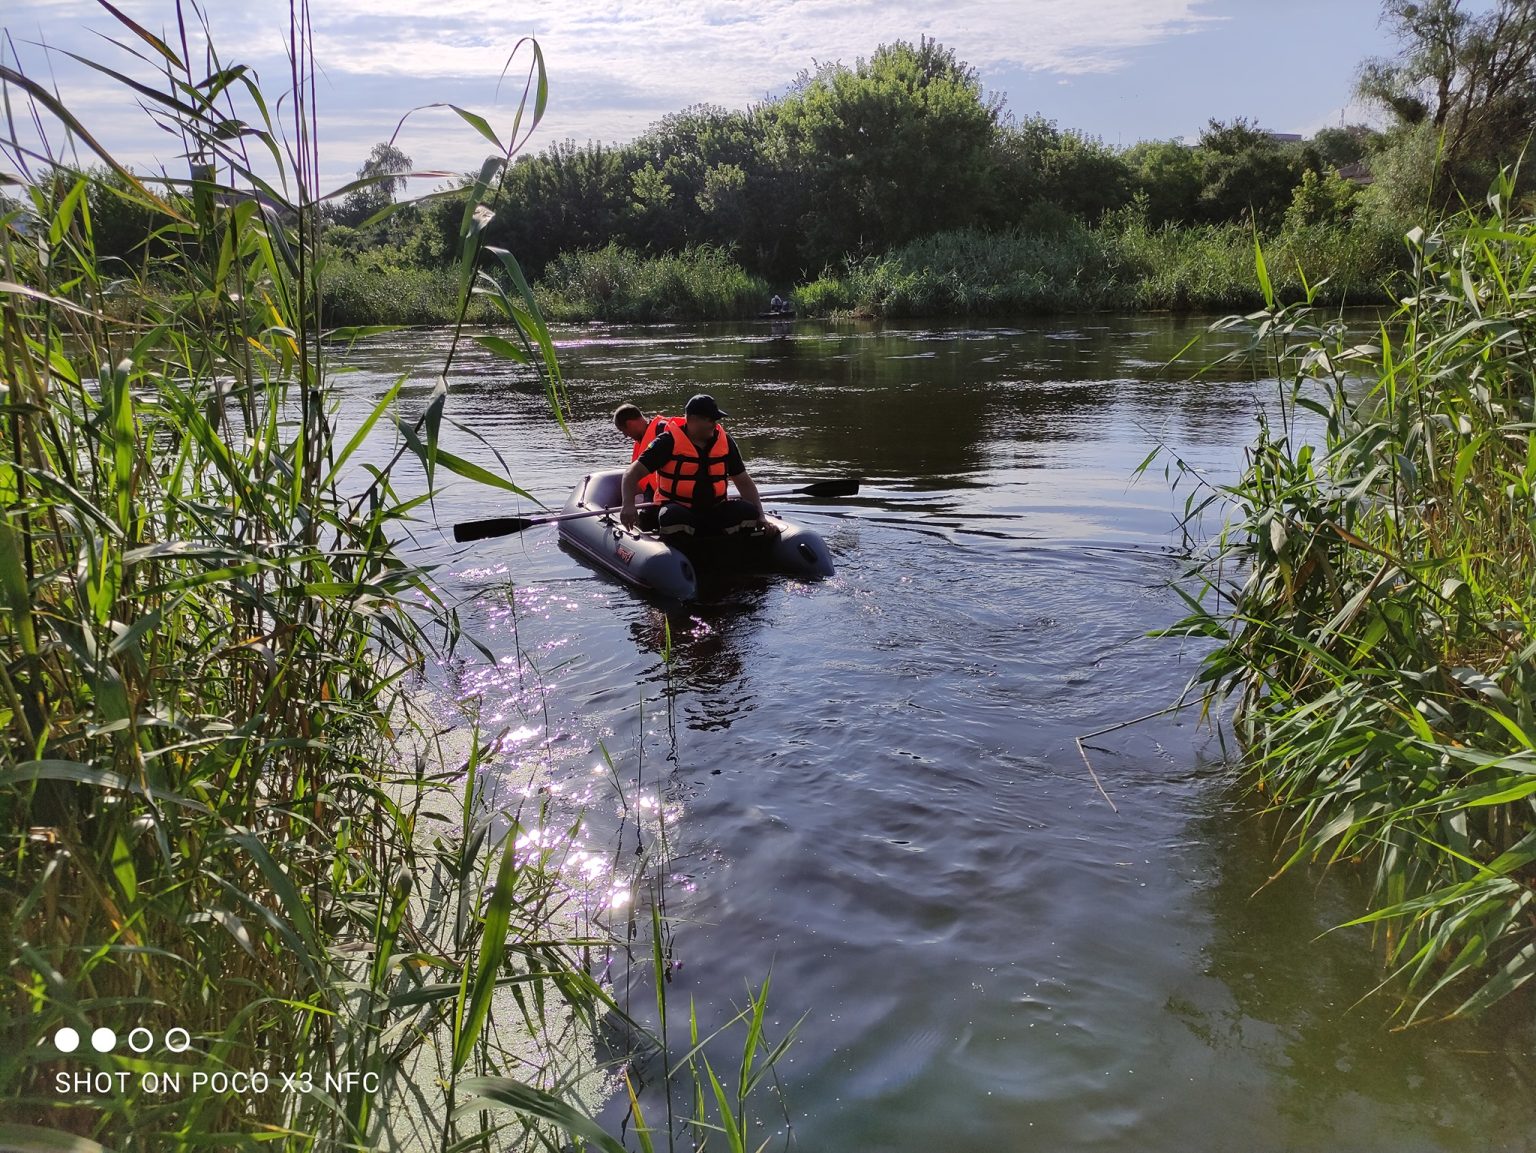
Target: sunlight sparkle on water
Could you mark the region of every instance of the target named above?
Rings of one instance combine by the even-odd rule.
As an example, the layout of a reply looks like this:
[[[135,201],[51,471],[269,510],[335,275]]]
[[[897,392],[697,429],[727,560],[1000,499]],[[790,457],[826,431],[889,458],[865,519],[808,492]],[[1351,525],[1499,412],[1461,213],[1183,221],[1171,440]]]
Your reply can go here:
[[[612,871],[609,857],[593,851],[571,833],[545,827],[521,831],[515,843],[515,851],[523,862],[530,863],[546,858],[559,859],[557,872],[560,886],[566,889],[590,910],[624,907],[630,900],[629,889]]]

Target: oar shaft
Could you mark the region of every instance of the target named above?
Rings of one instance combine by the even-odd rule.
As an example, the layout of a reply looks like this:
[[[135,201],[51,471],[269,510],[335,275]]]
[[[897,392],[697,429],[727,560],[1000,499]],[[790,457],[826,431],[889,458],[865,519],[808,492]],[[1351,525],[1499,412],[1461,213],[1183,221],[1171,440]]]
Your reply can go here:
[[[455,540],[460,543],[515,533],[538,525],[558,523],[620,512],[621,506],[616,505],[528,518],[504,517],[456,524],[453,531]],[[846,479],[821,482],[795,488],[760,490],[758,494],[760,500],[785,496],[804,495],[823,497],[855,495],[860,484],[857,480]]]

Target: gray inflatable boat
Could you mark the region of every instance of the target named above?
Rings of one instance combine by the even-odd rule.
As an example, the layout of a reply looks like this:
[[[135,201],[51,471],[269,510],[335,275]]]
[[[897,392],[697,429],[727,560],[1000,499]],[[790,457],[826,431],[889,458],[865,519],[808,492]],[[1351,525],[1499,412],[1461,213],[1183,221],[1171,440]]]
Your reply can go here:
[[[807,580],[832,576],[835,570],[825,542],[817,533],[768,513],[767,519],[779,532],[747,536],[665,538],[657,533],[625,529],[619,521],[622,469],[591,473],[578,484],[563,509],[565,514],[610,510],[606,513],[560,521],[558,527],[562,542],[585,559],[630,584],[665,597],[688,601],[698,596],[701,570],[708,576],[720,572],[759,572],[780,573]]]

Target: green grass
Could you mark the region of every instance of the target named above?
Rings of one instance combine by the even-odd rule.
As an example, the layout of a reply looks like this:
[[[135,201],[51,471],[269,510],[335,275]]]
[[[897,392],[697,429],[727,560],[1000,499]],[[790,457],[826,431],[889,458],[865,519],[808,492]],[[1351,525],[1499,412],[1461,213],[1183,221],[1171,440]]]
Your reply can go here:
[[[1262,296],[1252,277],[1252,232],[1240,225],[1150,228],[1133,215],[1089,227],[1065,217],[999,233],[976,230],[943,233],[915,241],[885,255],[851,263],[840,275],[828,273],[794,295],[803,312],[900,317],[981,317],[1105,311],[1218,311],[1262,306]],[[1271,243],[1276,291],[1281,300],[1313,299],[1317,303],[1367,303],[1386,300],[1385,283],[1403,261],[1400,238],[1363,225],[1316,227],[1282,234]]]
[[[460,305],[457,268],[427,268],[395,264],[374,259],[369,252],[355,257],[329,253],[320,286],[323,314],[330,325],[351,326],[394,325],[405,326],[449,326],[456,322]],[[493,308],[478,299],[472,302],[465,318],[469,323],[484,324],[495,321]]]
[[[1483,1011],[1536,976],[1536,507],[1536,358],[1536,219],[1513,210],[1507,183],[1480,209],[1409,235],[1416,262],[1398,312],[1378,332],[1361,335],[1276,299],[1266,252],[1258,262],[1264,310],[1222,326],[1251,332],[1251,347],[1283,384],[1239,480],[1213,489],[1198,481],[1187,507],[1192,532],[1201,513],[1219,508],[1232,517],[1199,570],[1189,616],[1172,632],[1213,642],[1198,681],[1210,697],[1232,697],[1255,789],[1290,820],[1291,850],[1284,867],[1312,861],[1357,865],[1374,879],[1372,903],[1357,922],[1377,927],[1406,1019]],[[1303,418],[1317,434],[1298,433]]]
[[[645,257],[611,244],[600,250],[563,254],[550,265],[538,285],[541,308],[554,319],[574,321],[595,320],[637,322],[750,318],[766,308],[772,292],[766,281],[743,271],[724,250],[703,246],[668,255]]]

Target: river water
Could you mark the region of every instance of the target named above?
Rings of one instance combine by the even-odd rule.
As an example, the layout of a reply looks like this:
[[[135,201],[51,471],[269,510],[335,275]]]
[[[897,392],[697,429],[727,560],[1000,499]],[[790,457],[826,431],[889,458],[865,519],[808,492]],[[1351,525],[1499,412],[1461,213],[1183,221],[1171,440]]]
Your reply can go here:
[[[582,473],[629,458],[607,415],[623,400],[674,413],[697,391],[715,394],[760,486],[861,476],[860,496],[814,507],[768,502],[827,538],[839,573],[818,585],[764,578],[734,584],[683,610],[652,603],[562,551],[551,528],[458,547],[445,533],[454,520],[537,510],[533,504],[454,481],[414,537],[465,625],[498,659],[460,650],[443,683],[482,702],[483,723],[503,731],[506,780],[523,781],[528,764],[555,805],[586,809],[587,898],[622,937],[627,909],[656,896],[632,879],[626,817],[649,808],[666,823],[664,883],[676,1021],[695,1003],[704,1028],[725,1019],[771,971],[769,1039],[805,1018],[759,1111],[778,1148],[936,1153],[953,1150],[1522,1150],[1536,1148],[1530,1005],[1477,1022],[1393,1031],[1368,936],[1322,931],[1360,911],[1364,893],[1350,876],[1297,873],[1270,884],[1275,830],[1241,798],[1221,736],[1188,713],[1145,720],[1088,741],[1097,788],[1073,739],[1165,708],[1196,670],[1198,651],[1145,634],[1179,617],[1179,492],[1132,472],[1159,442],[1213,478],[1232,475],[1274,385],[1220,368],[1189,378],[1223,349],[1210,343],[1186,367],[1165,366],[1203,327],[1182,319],[1090,317],[986,328],[817,324],[566,329],[558,340],[574,416],[567,436],[553,424],[541,390],[474,349],[454,364],[444,442],[557,508]],[[448,346],[442,334],[379,337],[354,349],[339,387],[346,424],[406,373],[405,407],[422,404]],[[652,1074],[643,1095],[653,1118],[659,1090]]]

